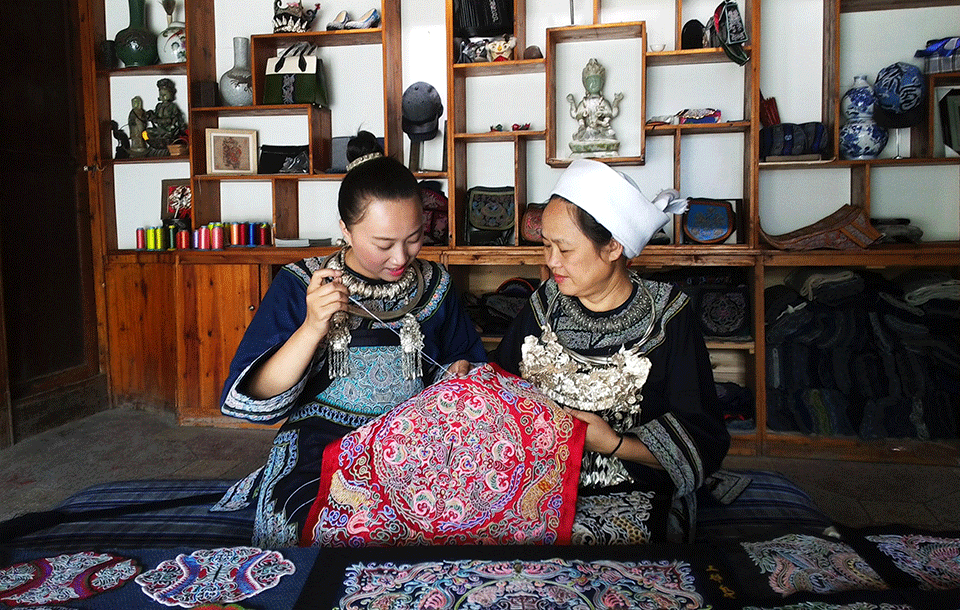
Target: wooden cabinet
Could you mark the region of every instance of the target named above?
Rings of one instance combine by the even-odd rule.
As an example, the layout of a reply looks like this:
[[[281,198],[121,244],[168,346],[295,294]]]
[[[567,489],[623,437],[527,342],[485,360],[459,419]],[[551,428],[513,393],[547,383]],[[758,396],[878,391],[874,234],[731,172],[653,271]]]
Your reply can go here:
[[[172,258],[164,254],[154,254],[147,256],[113,256],[106,265],[104,276],[104,302],[106,334],[109,346],[108,367],[111,392],[115,403],[153,409],[171,410],[175,408],[179,374],[177,363],[177,351],[180,343],[175,296],[175,278],[176,268]]]
[[[179,423],[198,425],[224,424],[219,407],[220,393],[227,378],[229,365],[244,333],[253,317],[270,280],[269,267],[252,264],[217,263],[184,260],[177,267],[179,341],[177,343],[179,366],[182,373],[177,385],[177,412]]]

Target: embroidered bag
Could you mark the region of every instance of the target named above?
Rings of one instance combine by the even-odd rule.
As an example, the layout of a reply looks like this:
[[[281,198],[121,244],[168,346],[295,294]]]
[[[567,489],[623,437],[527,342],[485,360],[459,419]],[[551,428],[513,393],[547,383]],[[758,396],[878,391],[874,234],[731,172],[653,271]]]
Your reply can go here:
[[[696,243],[709,244],[722,243],[731,235],[735,228],[735,213],[730,200],[703,198],[689,198],[687,211],[683,214],[682,221],[683,232],[687,239]]]
[[[446,245],[448,241],[448,198],[444,195],[440,182],[433,180],[425,180],[420,182],[420,186],[423,203],[424,231],[424,245]]]
[[[538,245],[542,244],[542,216],[547,203],[528,203],[522,217],[520,233],[524,243]]]
[[[288,47],[280,56],[267,59],[264,83],[263,104],[311,104],[324,107],[329,107],[328,89],[322,59],[314,54],[317,47],[309,43],[301,42]]]
[[[515,245],[514,230],[515,218],[514,187],[488,187],[478,186],[468,189],[465,230],[466,244],[472,246]]]
[[[586,425],[570,416],[528,382],[491,364],[482,364],[465,377],[448,379],[433,386],[325,448],[318,494],[302,532],[301,545],[328,547],[491,544],[570,544]]]

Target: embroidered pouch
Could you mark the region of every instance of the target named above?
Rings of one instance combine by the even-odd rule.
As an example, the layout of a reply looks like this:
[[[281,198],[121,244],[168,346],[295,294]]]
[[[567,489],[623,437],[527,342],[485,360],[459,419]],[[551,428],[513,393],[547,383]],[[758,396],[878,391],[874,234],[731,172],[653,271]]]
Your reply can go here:
[[[514,187],[488,187],[478,186],[469,189],[467,194],[466,245],[513,245],[515,217]]]
[[[301,545],[331,547],[542,543],[569,544],[573,524],[585,426],[569,416],[527,381],[484,363],[467,376],[437,383],[393,410],[325,447],[320,485],[301,537]]]
[[[735,227],[735,213],[730,200],[703,198],[689,198],[687,211],[683,214],[682,221],[683,232],[687,239],[696,243],[709,244],[722,243],[731,235]]]
[[[542,216],[547,203],[528,203],[524,212],[521,223],[521,237],[524,243],[540,245],[542,241]]]

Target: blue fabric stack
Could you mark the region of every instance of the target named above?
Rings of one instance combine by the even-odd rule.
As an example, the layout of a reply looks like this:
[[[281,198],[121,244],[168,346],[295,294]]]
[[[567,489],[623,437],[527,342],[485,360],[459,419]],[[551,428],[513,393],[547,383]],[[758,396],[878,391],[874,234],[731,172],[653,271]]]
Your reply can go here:
[[[839,268],[798,268],[787,277],[784,284],[766,289],[767,420],[769,429],[824,435],[857,435],[865,439],[896,437],[926,440],[957,437],[960,406],[960,314],[958,282],[939,272],[914,271],[890,281],[872,272]]]

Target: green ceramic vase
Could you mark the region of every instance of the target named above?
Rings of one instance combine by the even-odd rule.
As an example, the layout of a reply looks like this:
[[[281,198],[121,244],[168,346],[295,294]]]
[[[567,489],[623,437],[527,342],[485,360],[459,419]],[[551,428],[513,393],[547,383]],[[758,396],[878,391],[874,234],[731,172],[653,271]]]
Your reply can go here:
[[[116,52],[117,56],[127,67],[134,66],[146,66],[156,64],[158,59],[156,35],[145,28],[145,0],[128,0],[130,21],[128,26],[116,34],[115,39]]]

